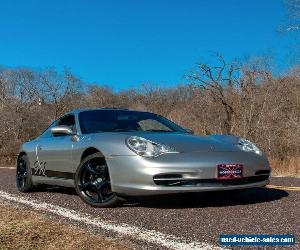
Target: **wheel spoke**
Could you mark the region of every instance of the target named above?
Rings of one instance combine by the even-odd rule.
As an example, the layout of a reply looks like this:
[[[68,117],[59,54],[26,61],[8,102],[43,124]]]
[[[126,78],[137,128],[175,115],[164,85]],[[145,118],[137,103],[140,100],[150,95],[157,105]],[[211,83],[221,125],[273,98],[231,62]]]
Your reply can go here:
[[[97,173],[95,170],[94,168],[93,170],[93,167],[89,162],[86,166],[86,169],[90,172],[94,174],[98,174]]]
[[[97,170],[97,174],[100,174],[104,176],[106,173],[105,174],[106,170],[105,165],[96,165],[95,167]]]
[[[97,188],[98,202],[103,202],[104,198],[102,192],[102,190]]]
[[[99,185],[98,188],[98,189],[102,190],[103,187],[111,185],[110,184],[110,182],[109,181],[104,179],[100,184],[97,185]]]
[[[94,184],[91,182],[87,182],[82,184],[81,184],[78,186],[81,191],[86,191],[92,188],[94,188]]]

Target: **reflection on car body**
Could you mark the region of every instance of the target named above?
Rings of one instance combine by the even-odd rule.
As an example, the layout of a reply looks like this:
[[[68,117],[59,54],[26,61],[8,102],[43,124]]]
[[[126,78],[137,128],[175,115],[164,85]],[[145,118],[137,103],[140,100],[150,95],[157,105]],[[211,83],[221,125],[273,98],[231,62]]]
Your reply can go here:
[[[92,206],[101,207],[115,206],[119,201],[121,196],[129,196],[152,195],[188,192],[231,190],[265,186],[269,182],[270,168],[266,157],[261,150],[248,140],[228,135],[197,136],[169,120],[159,115],[147,112],[134,111],[122,109],[90,109],[72,111],[51,124],[48,129],[35,139],[22,145],[17,162],[17,186],[20,191],[27,192],[35,185],[44,184],[74,187],[81,199]]]

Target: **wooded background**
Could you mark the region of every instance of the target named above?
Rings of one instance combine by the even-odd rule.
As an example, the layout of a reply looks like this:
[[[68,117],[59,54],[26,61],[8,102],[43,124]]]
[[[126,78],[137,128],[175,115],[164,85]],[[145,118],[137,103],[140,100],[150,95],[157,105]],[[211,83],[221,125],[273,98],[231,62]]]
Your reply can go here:
[[[1,164],[9,164],[13,163],[20,144],[39,135],[52,121],[64,113],[77,108],[100,107],[116,107],[150,111],[163,115],[184,127],[192,129],[199,135],[218,134],[233,134],[251,140],[264,150],[270,158],[273,165],[282,168],[280,172],[294,172],[299,174],[300,142],[300,67],[291,68],[287,73],[275,75],[265,61],[260,59],[253,59],[244,63],[238,62],[226,62],[221,55],[216,55],[216,63],[212,65],[200,63],[184,77],[187,83],[179,86],[168,88],[157,87],[149,84],[144,84],[140,88],[123,91],[114,91],[108,87],[84,82],[67,69],[60,73],[53,68],[38,71],[24,68],[0,68],[0,158]]]

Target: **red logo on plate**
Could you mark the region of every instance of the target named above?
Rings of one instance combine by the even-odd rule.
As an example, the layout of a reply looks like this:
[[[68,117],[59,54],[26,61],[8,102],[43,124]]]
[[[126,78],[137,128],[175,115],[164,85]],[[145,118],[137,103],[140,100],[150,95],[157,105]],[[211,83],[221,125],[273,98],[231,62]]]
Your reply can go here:
[[[243,176],[243,165],[241,164],[218,164],[217,167],[217,178],[220,179],[233,179],[242,178]]]

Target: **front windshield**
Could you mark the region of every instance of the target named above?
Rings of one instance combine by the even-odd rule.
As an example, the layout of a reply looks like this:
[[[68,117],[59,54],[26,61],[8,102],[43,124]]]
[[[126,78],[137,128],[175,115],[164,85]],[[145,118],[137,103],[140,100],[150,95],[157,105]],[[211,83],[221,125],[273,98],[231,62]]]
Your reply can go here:
[[[152,113],[144,112],[133,111],[119,110],[93,110],[89,111],[84,111],[79,114],[79,121],[82,133],[85,134],[103,132],[129,132],[133,131],[152,132],[179,132],[186,133],[187,131],[182,128],[174,123],[163,117]]]

